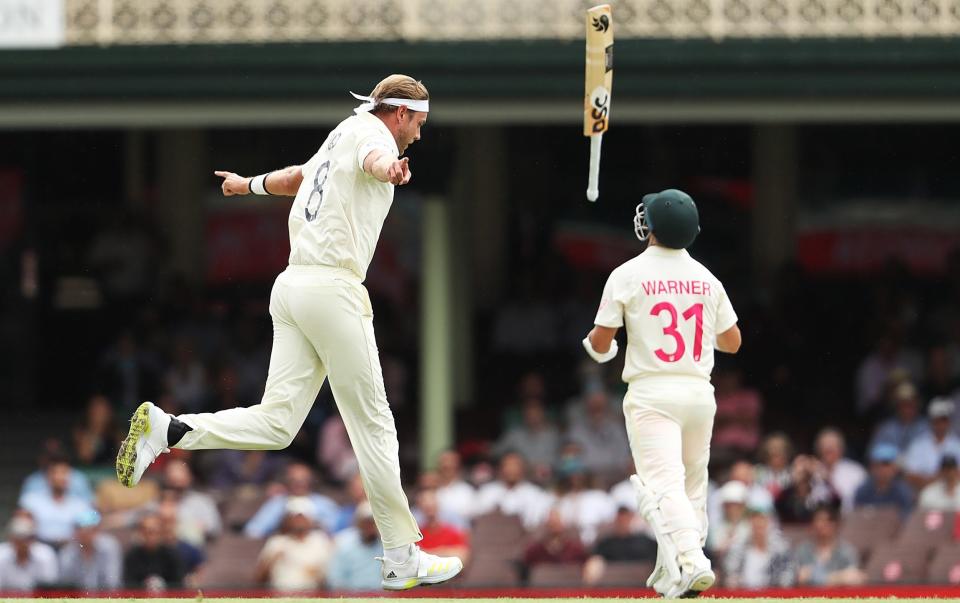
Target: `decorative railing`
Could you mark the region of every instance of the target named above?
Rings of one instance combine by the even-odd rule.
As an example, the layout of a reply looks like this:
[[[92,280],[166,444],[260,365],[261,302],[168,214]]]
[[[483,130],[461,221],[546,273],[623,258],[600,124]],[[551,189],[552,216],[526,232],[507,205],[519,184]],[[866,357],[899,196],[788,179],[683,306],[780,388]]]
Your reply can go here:
[[[302,42],[383,40],[388,41],[535,39],[575,39],[583,36],[583,11],[596,1],[586,0],[66,0],[67,42],[74,45]],[[612,0],[617,38],[680,38],[935,37],[960,35],[960,0]]]

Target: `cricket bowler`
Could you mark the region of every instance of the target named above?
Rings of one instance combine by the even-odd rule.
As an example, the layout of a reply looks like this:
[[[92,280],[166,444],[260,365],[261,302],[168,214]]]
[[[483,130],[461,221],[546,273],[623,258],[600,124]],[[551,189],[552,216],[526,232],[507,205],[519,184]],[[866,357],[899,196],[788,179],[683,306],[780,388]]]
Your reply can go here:
[[[461,559],[426,554],[415,543],[423,539],[401,485],[397,433],[386,395],[374,332],[371,302],[363,282],[394,197],[394,188],[411,181],[409,159],[401,156],[419,137],[429,111],[429,93],[421,83],[405,75],[391,75],[379,83],[367,97],[354,95],[362,104],[332,131],[308,163],[249,178],[218,170],[225,196],[250,194],[295,196],[288,219],[290,246],[289,266],[275,280],[270,301],[274,338],[264,395],[259,405],[211,413],[171,416],[146,401],[133,414],[129,433],[119,449],[116,465],[119,482],[131,487],[138,483],[148,466],[168,448],[203,449],[279,450],[288,447],[299,430],[327,377],[356,455],[362,480],[383,542],[382,587],[390,591],[446,582],[463,570]]]
[[[635,210],[634,227],[637,237],[649,244],[644,252],[615,269],[607,280],[593,329],[582,343],[588,354],[598,362],[609,362],[619,351],[614,337],[620,327],[627,327],[627,346],[623,379],[629,386],[623,405],[628,435],[637,473],[630,478],[637,492],[640,511],[655,533],[658,544],[657,566],[646,583],[665,597],[693,598],[712,586],[716,578],[702,549],[707,535],[706,501],[711,433],[716,407],[710,376],[714,363],[714,350],[736,354],[742,342],[737,317],[720,281],[687,252],[700,231],[698,211],[693,199],[682,191],[671,189],[645,196]]]

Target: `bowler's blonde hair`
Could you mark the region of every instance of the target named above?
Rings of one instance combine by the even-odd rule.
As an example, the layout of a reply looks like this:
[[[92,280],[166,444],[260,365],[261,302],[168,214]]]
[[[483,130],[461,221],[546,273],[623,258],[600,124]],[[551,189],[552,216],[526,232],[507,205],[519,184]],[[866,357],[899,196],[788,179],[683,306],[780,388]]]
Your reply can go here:
[[[387,98],[396,98],[416,100],[429,100],[429,92],[421,82],[409,76],[400,74],[392,74],[377,84],[369,96],[373,98],[377,103],[372,112],[377,113],[396,110],[396,106],[383,104],[378,101]]]

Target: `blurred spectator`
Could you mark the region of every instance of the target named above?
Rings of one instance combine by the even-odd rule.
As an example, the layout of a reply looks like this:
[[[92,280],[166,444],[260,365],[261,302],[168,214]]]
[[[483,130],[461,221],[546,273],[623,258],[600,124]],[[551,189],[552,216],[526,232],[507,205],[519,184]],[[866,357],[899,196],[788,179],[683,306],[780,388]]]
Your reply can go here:
[[[931,347],[927,352],[926,373],[926,378],[923,384],[923,393],[927,398],[942,397],[951,397],[958,392],[960,385],[956,376],[953,372],[952,350],[946,345],[939,344]]]
[[[903,518],[912,510],[914,496],[912,490],[899,476],[899,468],[896,463],[898,454],[897,446],[887,443],[874,445],[870,453],[870,474],[868,478],[858,489],[854,498],[855,507],[874,506],[891,506],[898,509]]]
[[[724,484],[716,493],[722,506],[722,513],[720,519],[711,523],[708,530],[707,548],[710,552],[720,555],[725,554],[737,539],[744,538],[749,529],[749,523],[746,517],[746,502],[748,491],[747,487],[740,481],[731,480]]]
[[[128,549],[124,559],[124,581],[127,588],[136,589],[146,589],[153,592],[183,586],[184,570],[176,550],[164,542],[161,522],[158,516],[150,514],[140,518],[137,543]]]
[[[734,456],[753,453],[760,442],[760,419],[763,409],[763,401],[756,390],[742,386],[742,372],[738,368],[732,367],[725,370],[715,371],[712,379],[714,386],[717,407],[711,444],[711,456],[715,455],[719,458],[725,455]]]
[[[88,402],[84,418],[73,430],[73,440],[74,454],[78,464],[87,466],[110,465],[114,462],[119,442],[112,406],[105,396],[97,394],[91,397]]]
[[[588,546],[594,542],[599,527],[612,521],[615,517],[617,508],[612,497],[605,491],[589,487],[590,477],[581,459],[575,456],[564,458],[557,470],[558,482],[558,498],[554,504],[565,524],[576,528],[579,532],[582,543]]]
[[[588,585],[596,584],[602,577],[607,562],[655,562],[657,554],[657,542],[635,528],[635,513],[628,507],[618,507],[611,529],[600,535],[597,540],[583,570],[584,582]]]
[[[369,503],[365,502],[357,507],[355,517],[356,532],[354,537],[339,539],[332,555],[327,576],[328,587],[335,590],[360,590],[375,591],[381,589],[381,563],[375,557],[382,555],[383,549]]]
[[[903,462],[908,481],[917,489],[921,489],[934,480],[943,456],[950,455],[960,459],[960,438],[951,432],[951,422],[955,407],[954,402],[944,398],[938,398],[931,401],[928,410],[932,430],[919,436],[907,450]]]
[[[791,471],[790,466],[793,455],[793,446],[788,436],[780,432],[775,432],[766,437],[760,447],[759,458],[760,462],[755,468],[755,484],[769,491],[775,499],[782,490],[789,486],[791,481]]]
[[[210,469],[203,471],[211,487],[219,489],[227,489],[242,485],[254,485],[261,486],[265,485],[275,477],[283,467],[283,461],[280,455],[262,450],[241,451],[237,450],[219,450],[211,451],[209,463],[204,465]]]
[[[872,439],[872,446],[883,444],[889,444],[895,446],[900,453],[904,453],[918,437],[928,432],[930,428],[928,421],[920,413],[920,400],[916,388],[909,382],[905,381],[897,385],[892,391],[891,396],[894,407],[894,416],[883,421],[877,426]]]
[[[958,467],[957,457],[946,455],[942,459],[938,479],[928,485],[921,491],[918,504],[919,508],[951,512],[960,512],[960,471]]]
[[[40,587],[56,584],[59,577],[57,557],[53,548],[48,545],[34,540],[35,526],[32,520],[26,515],[17,515],[11,521],[8,528],[8,541],[0,544],[0,591],[30,592]]]
[[[541,524],[553,501],[553,497],[537,486],[525,480],[526,470],[524,460],[518,453],[506,453],[500,460],[499,479],[486,484],[479,489],[475,508],[478,515],[498,510],[507,515],[519,515],[528,529],[532,529]]]
[[[46,471],[48,488],[46,492],[38,491],[24,495],[18,505],[29,512],[34,519],[37,539],[47,543],[58,545],[70,539],[73,535],[76,520],[83,514],[93,510],[87,502],[68,493],[71,472],[71,468],[65,457],[50,458]]]
[[[172,363],[166,372],[164,380],[167,391],[173,396],[181,410],[192,413],[201,412],[204,408],[208,400],[206,369],[202,363],[196,356],[193,342],[185,336],[178,336],[173,344]]]
[[[437,492],[433,489],[422,489],[418,494],[416,503],[418,515],[418,522],[423,538],[418,544],[421,549],[429,553],[442,556],[455,556],[460,558],[466,566],[468,562],[470,551],[467,533],[454,525],[441,521],[440,516]]]
[[[848,542],[839,539],[837,535],[838,530],[839,512],[835,507],[826,506],[819,508],[814,512],[811,526],[812,540],[800,544],[796,551],[797,581],[799,585],[837,586],[862,584],[865,578],[864,574],[858,569],[859,560],[856,548]]]
[[[840,496],[842,508],[845,512],[852,509],[854,496],[857,490],[867,477],[866,471],[859,463],[844,457],[845,451],[845,439],[838,429],[830,427],[822,430],[816,440],[816,449],[818,458],[826,472],[826,477],[835,492]]]
[[[527,462],[536,481],[544,481],[550,477],[550,468],[557,457],[560,446],[560,433],[548,418],[542,399],[532,397],[524,400],[522,404],[522,424],[510,428],[495,444],[492,451],[494,455],[499,456],[511,451],[520,453]]]
[[[253,538],[265,538],[279,528],[284,516],[286,504],[289,497],[307,497],[313,502],[315,515],[313,518],[316,523],[328,532],[333,532],[336,526],[339,513],[339,509],[335,502],[326,496],[312,492],[313,484],[313,473],[307,465],[300,463],[294,463],[287,466],[285,474],[285,493],[275,495],[268,499],[246,525],[244,531],[247,536]]]
[[[21,499],[28,494],[37,493],[49,495],[50,489],[47,472],[51,459],[60,459],[65,457],[64,447],[61,441],[55,438],[48,438],[44,442],[40,453],[37,458],[37,469],[24,480],[20,494]],[[67,491],[68,495],[89,502],[93,502],[94,496],[89,480],[81,471],[71,468],[69,472]]]
[[[127,330],[120,334],[115,343],[105,354],[101,361],[100,382],[103,393],[115,404],[120,415],[127,416],[150,394],[159,390],[159,371],[156,363],[150,355],[140,349],[140,345],[131,331]]]
[[[193,489],[193,477],[189,466],[183,460],[172,460],[166,465],[164,473],[164,494],[173,498],[178,505],[178,524],[177,533],[180,538],[198,547],[203,547],[206,541],[219,535],[222,530],[221,518],[215,502],[211,496]]]
[[[608,393],[602,390],[589,393],[585,400],[586,408],[586,419],[572,425],[567,435],[569,440],[578,444],[582,450],[584,463],[589,471],[595,474],[611,474],[620,472],[631,457],[623,416],[615,416],[610,410],[610,398]]]
[[[100,515],[95,510],[77,517],[74,538],[59,550],[60,584],[68,587],[90,591],[114,590],[120,588],[122,572],[122,551],[119,543],[114,537],[99,531]]]
[[[578,536],[577,531],[564,522],[561,513],[555,508],[550,510],[543,528],[543,533],[525,549],[523,560],[525,568],[529,570],[537,565],[547,563],[583,563],[587,558],[587,552]]]
[[[454,450],[447,450],[440,453],[437,462],[437,473],[438,479],[437,494],[438,502],[441,513],[456,515],[468,521],[473,517],[476,493],[475,488],[461,478],[461,459],[459,453]]]
[[[356,472],[348,481],[346,485],[346,491],[348,498],[347,502],[338,508],[337,517],[333,530],[334,533],[339,533],[353,526],[355,513],[358,506],[362,503],[367,500],[366,494],[360,474]]]
[[[857,404],[857,411],[860,416],[875,412],[882,403],[885,389],[889,384],[896,369],[900,369],[914,381],[922,375],[922,361],[916,353],[902,349],[897,334],[889,332],[880,336],[875,349],[861,363],[856,374]]]
[[[791,485],[783,491],[775,500],[777,514],[783,523],[807,523],[812,519],[814,510],[823,505],[840,505],[840,498],[826,480],[826,472],[817,459],[804,455],[799,455],[793,460],[791,472]]]
[[[202,546],[198,546],[184,540],[178,535],[179,517],[179,506],[175,498],[164,495],[157,509],[157,514],[160,524],[163,543],[175,550],[184,573],[184,584],[188,587],[196,587],[196,575],[206,559],[206,555]]]
[[[323,585],[333,549],[332,541],[323,531],[315,529],[313,518],[315,511],[312,501],[306,497],[291,497],[286,501],[283,532],[270,537],[266,542],[260,554],[255,570],[256,582],[267,584],[275,591],[299,591],[316,590]]]
[[[788,587],[794,582],[794,566],[788,544],[781,535],[772,516],[773,510],[769,496],[754,495],[748,498],[746,509],[749,523],[749,531],[741,534],[733,541],[727,554],[724,558],[724,569],[725,585],[730,588],[757,589],[772,587]]]
[[[498,351],[522,355],[528,355],[538,351],[550,350],[556,346],[558,329],[555,308],[544,300],[535,287],[534,278],[521,278],[516,289],[521,296],[499,305],[492,329],[492,345]],[[523,337],[517,337],[517,333],[523,333]]]
[[[334,411],[324,422],[321,427],[317,443],[317,460],[327,476],[336,483],[344,483],[359,470],[358,463],[351,444],[344,424],[339,412]]]

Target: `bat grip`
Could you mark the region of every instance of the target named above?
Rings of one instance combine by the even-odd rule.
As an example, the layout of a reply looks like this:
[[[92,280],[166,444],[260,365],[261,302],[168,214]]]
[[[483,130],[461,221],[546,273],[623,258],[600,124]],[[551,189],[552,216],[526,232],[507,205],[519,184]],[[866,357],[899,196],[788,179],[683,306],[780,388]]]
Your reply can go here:
[[[586,196],[589,201],[596,201],[599,194],[598,187],[602,137],[603,132],[590,136],[590,154],[588,180],[588,187],[586,192]]]

